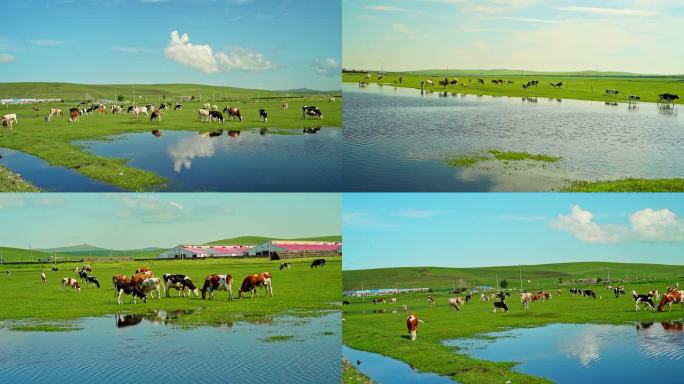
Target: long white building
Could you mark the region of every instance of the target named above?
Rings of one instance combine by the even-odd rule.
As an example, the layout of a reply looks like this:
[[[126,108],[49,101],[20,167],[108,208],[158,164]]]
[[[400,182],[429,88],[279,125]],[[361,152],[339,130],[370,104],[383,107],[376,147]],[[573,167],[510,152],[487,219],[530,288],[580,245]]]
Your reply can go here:
[[[205,258],[210,257],[242,257],[247,256],[247,253],[253,246],[239,245],[231,245],[227,246],[223,245],[179,245],[161,253],[157,258],[174,259]]]

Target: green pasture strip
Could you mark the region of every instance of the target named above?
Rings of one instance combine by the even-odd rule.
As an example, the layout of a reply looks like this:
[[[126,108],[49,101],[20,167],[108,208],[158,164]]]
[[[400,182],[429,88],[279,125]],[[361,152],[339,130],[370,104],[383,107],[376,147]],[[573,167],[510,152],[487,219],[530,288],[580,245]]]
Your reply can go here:
[[[562,191],[567,192],[684,192],[684,178],[662,179],[649,179],[625,178],[625,179],[606,181],[595,181],[591,182],[585,181],[578,181],[574,182],[567,188]]]
[[[676,103],[682,105],[684,97],[684,77],[610,76],[599,77],[583,76],[564,76],[556,74],[512,75],[504,73],[481,75],[465,72],[462,76],[451,74],[445,76],[450,80],[457,79],[460,84],[443,87],[437,83],[445,77],[444,72],[437,74],[388,73],[379,81],[385,85],[391,86],[395,85],[399,87],[420,89],[420,83],[429,79],[433,80],[435,87],[424,87],[424,89],[439,92],[451,92],[480,95],[523,97],[543,97],[555,99],[568,99],[619,102],[628,102],[627,95],[636,95],[640,97],[642,102],[658,102],[658,94],[667,93],[677,94],[681,97]],[[371,79],[366,79],[366,74],[356,73],[343,73],[343,82],[356,83],[363,81],[374,83],[378,83],[376,72]],[[538,86],[523,89],[522,85],[532,80],[539,80]],[[619,95],[605,95],[608,89],[619,90]],[[555,83],[563,82],[562,88],[554,88],[548,84]],[[505,82],[501,85],[490,83],[497,78]],[[484,79],[484,84],[478,84],[478,78]],[[398,84],[401,76],[402,82]],[[508,81],[514,82],[509,85]]]
[[[72,269],[80,264],[58,264],[59,271],[52,273],[50,264],[25,266],[4,265],[2,269],[10,269],[12,273],[9,279],[3,274],[0,278],[0,286],[4,290],[3,302],[0,320],[11,320],[32,321],[39,324],[120,313],[132,313],[143,314],[156,310],[193,312],[177,318],[175,325],[184,326],[211,325],[229,325],[238,321],[269,322],[275,314],[302,317],[316,316],[339,310],[339,294],[341,287],[341,257],[327,257],[326,267],[310,269],[311,258],[288,260],[292,267],[288,270],[279,270],[280,261],[271,261],[264,259],[250,259],[228,260],[223,259],[128,262],[90,263],[101,285],[100,289],[81,286],[81,292],[61,288],[61,278],[66,277],[78,278]],[[203,300],[199,297],[179,298],[176,290],[171,290],[169,298],[151,299],[145,304],[139,299],[137,304],[131,304],[131,296],[124,296],[122,305],[117,304],[111,279],[114,274],[130,275],[141,266],[149,266],[159,278],[166,273],[181,273],[189,276],[200,289],[205,277],[210,274],[229,274],[233,276],[233,293],[236,299],[230,303],[226,291],[217,291],[213,300]],[[237,299],[238,291],[244,277],[265,271],[272,272],[274,297],[264,297],[265,292],[261,289],[259,299]],[[46,272],[47,284],[41,284],[40,272]]]

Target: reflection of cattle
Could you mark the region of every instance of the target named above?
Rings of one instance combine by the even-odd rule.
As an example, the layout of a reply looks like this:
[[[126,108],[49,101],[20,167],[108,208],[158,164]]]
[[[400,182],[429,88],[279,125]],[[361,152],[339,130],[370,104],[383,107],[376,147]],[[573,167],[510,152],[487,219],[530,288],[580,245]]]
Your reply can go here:
[[[418,324],[423,322],[422,320],[418,319],[416,315],[414,314],[410,314],[407,318],[406,322],[410,339],[410,340],[415,341],[417,337],[417,332]]]
[[[321,267],[325,266],[326,260],[324,259],[315,259],[310,266],[310,268]]]
[[[319,132],[321,128],[319,127],[315,127],[317,128],[303,128],[303,134],[315,134]]]
[[[123,315],[119,314],[115,315],[116,323],[117,328],[122,328],[139,324],[142,321],[143,317],[142,315],[128,314]]]
[[[151,133],[156,137],[160,137],[162,136],[162,132],[161,130],[155,129],[156,130],[152,130]]]
[[[242,131],[236,130],[229,130],[227,133],[228,136],[234,138],[236,138],[240,136],[241,132]]]
[[[684,331],[684,323],[680,322],[661,322],[661,325],[664,330],[669,331],[673,331],[680,332]]]
[[[227,291],[229,300],[233,301],[232,286],[232,276],[227,274],[223,275],[213,274],[206,277],[202,290],[202,299],[206,299],[206,294],[208,293],[210,299],[214,297],[213,291],[218,290],[222,290]]]
[[[198,288],[196,287],[188,276],[180,274],[163,274],[164,283],[166,284],[166,296],[169,297],[169,291],[173,288],[177,290],[180,298],[181,296],[185,297],[186,292],[192,292],[198,298]]]

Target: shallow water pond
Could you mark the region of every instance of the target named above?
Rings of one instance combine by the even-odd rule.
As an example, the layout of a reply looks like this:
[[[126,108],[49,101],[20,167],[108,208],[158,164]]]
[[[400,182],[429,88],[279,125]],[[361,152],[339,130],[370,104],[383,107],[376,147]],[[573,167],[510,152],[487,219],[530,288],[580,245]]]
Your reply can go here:
[[[460,339],[445,341],[446,345],[460,347],[459,353],[465,353],[479,359],[494,361],[515,361],[520,363],[514,370],[532,375],[548,378],[557,383],[660,383],[682,383],[681,370],[684,365],[684,328],[681,322],[650,322],[645,323],[618,325],[586,324],[558,324],[486,334],[495,338],[477,339]]]
[[[319,129],[292,130],[279,132],[275,130],[232,131],[219,129],[213,132],[203,134],[187,131],[155,131],[148,133],[132,133],[115,136],[102,140],[82,141],[73,143],[83,146],[85,151],[104,157],[129,159],[128,166],[151,171],[169,180],[167,191],[313,191],[339,191],[342,187],[342,129],[324,127]]]
[[[371,85],[363,89],[354,84],[344,84],[345,99],[343,110],[345,144],[343,153],[345,190],[354,191],[548,191],[563,188],[573,181],[613,180],[625,177],[650,178],[684,177],[684,119],[678,115],[679,106],[669,113],[661,113],[654,103],[640,103],[636,109],[629,109],[627,104],[610,105],[600,102],[538,98],[524,100],[519,97],[496,97],[434,92],[421,96],[420,90]],[[557,163],[529,162],[483,162],[471,167],[458,168],[448,165],[445,158],[468,156],[490,149],[523,152],[563,157]]]
[[[110,192],[121,191],[118,187],[108,184],[96,181],[82,175],[71,169],[60,167],[51,166],[45,161],[39,158],[23,152],[5,148],[0,148],[0,164],[20,175],[25,180],[45,191],[52,192]]]
[[[432,373],[423,373],[413,370],[407,363],[378,354],[352,349],[343,344],[342,349],[343,357],[377,384],[453,384],[456,382],[449,378]]]
[[[219,383],[252,381],[257,371],[260,382],[283,383],[339,383],[341,370],[340,313],[313,318],[274,317],[272,323],[228,322],[228,326],[214,327],[179,328],[170,325],[178,314],[158,311],[148,315],[114,315],[98,318],[86,318],[74,324],[82,329],[66,332],[20,332],[0,328],[0,378],[7,383],[71,383],[82,381],[102,383],[111,382],[113,377],[122,382],[210,382]]]

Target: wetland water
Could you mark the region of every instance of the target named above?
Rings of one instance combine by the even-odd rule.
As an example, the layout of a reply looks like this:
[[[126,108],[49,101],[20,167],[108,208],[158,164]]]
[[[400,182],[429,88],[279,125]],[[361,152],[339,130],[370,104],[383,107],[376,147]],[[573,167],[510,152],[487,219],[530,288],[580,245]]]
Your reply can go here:
[[[97,318],[84,318],[72,324],[83,329],[65,332],[22,332],[0,327],[0,376],[3,383],[46,383],[55,384],[81,382],[104,383],[111,382],[114,376],[118,382],[192,383],[196,382],[212,383],[253,382],[257,372],[261,383],[339,383],[341,368],[340,313],[335,313],[316,318],[274,317],[266,321],[249,322],[237,320],[218,327],[179,328],[173,326],[173,316],[161,310],[145,316],[115,315]]]
[[[684,119],[678,115],[680,105],[672,113],[661,113],[653,103],[642,103],[630,111],[626,103],[611,107],[600,102],[539,98],[534,101],[524,101],[519,97],[499,97],[453,94],[442,97],[436,92],[421,97],[420,90],[371,85],[361,89],[355,84],[344,84],[343,124],[344,128],[344,188],[348,191],[548,191],[563,188],[572,180],[612,180],[625,177],[652,178],[684,177]],[[444,159],[448,156],[471,155],[489,148],[563,157],[558,163],[523,164],[512,161],[506,168],[499,162],[482,162],[472,167],[460,168],[449,166]]]
[[[496,338],[490,339],[460,339],[445,341],[446,345],[460,348],[460,353],[465,353],[479,359],[494,361],[516,361],[521,363],[514,370],[532,375],[548,378],[557,383],[641,383],[650,382],[662,384],[683,382],[680,374],[684,361],[684,333],[682,322],[649,322],[644,323],[617,325],[591,324],[554,324],[541,327],[519,329],[485,334]]]

